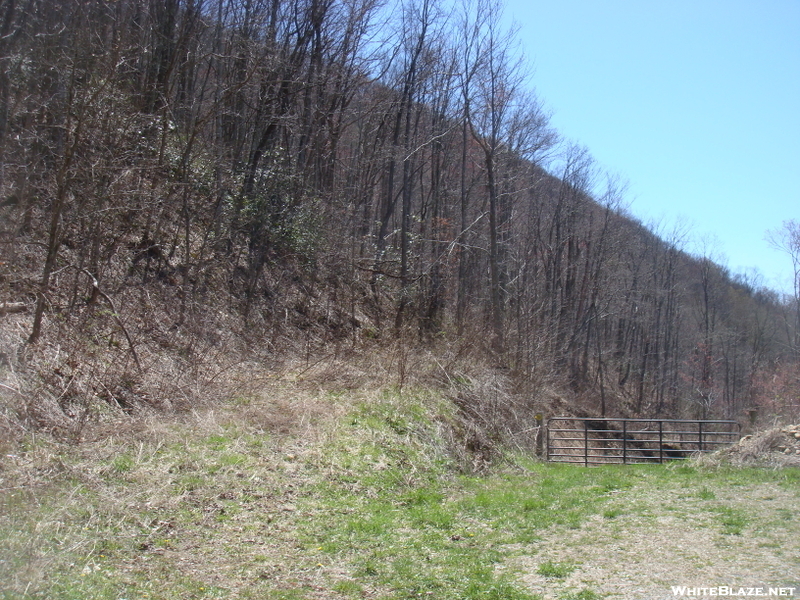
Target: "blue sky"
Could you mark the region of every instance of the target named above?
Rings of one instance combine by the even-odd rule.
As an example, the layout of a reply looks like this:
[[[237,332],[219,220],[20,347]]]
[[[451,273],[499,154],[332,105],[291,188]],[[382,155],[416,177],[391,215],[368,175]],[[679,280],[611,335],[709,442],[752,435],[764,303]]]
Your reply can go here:
[[[691,234],[686,249],[699,254],[704,246],[734,273],[758,268],[768,286],[790,292],[792,264],[787,256],[771,248],[764,238],[767,230],[780,227],[784,220],[800,219],[800,0],[507,0],[507,16],[516,20],[523,49],[533,66],[532,82],[545,106],[553,113],[552,124],[565,138],[587,146],[602,168],[627,180],[629,212],[647,224],[657,220],[669,231],[679,223],[689,223]]]

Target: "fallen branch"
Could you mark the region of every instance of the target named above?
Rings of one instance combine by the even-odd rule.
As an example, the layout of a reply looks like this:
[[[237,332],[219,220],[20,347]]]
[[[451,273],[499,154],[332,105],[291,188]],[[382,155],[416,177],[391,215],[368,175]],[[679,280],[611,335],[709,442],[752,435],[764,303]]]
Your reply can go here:
[[[0,384],[0,388],[2,388],[10,391],[16,394],[20,397],[24,398],[23,394],[18,390],[5,384],[1,383]]]
[[[7,302],[3,303],[0,303],[0,315],[16,313],[26,312],[28,308],[27,304],[20,302]]]

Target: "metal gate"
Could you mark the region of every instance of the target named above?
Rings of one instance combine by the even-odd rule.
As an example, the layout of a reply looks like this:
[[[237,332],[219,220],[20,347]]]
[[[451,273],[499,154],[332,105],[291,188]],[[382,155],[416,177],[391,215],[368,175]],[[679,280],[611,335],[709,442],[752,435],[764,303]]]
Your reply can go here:
[[[547,420],[547,461],[588,465],[607,464],[660,463],[670,460],[684,459],[696,453],[712,452],[738,441],[741,427],[738,422],[730,420],[693,420],[553,417]]]

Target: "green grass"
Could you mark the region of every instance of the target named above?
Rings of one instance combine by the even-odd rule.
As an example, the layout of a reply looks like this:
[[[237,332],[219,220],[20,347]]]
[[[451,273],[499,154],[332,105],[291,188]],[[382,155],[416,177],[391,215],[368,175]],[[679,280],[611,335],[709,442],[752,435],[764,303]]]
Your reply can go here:
[[[697,492],[697,497],[703,500],[712,500],[716,498],[716,494],[711,490],[704,486],[702,489]]]
[[[550,561],[542,562],[537,569],[537,573],[545,577],[550,578],[564,579],[570,575],[575,570],[576,566],[570,563],[558,563]]]
[[[722,533],[728,535],[742,535],[743,531],[750,521],[748,517],[742,510],[725,506],[721,506],[714,509],[718,516],[719,521],[722,527]]]
[[[699,470],[689,464],[597,467],[537,463],[523,458],[506,460],[482,476],[464,474],[441,431],[452,415],[452,407],[434,395],[388,392],[355,406],[313,442],[274,439],[241,425],[219,425],[211,432],[176,424],[163,438],[107,448],[106,455],[90,461],[66,447],[47,447],[66,466],[60,476],[37,488],[0,492],[0,599],[197,599],[225,598],[298,600],[326,595],[331,598],[474,600],[533,600],[538,597],[521,581],[524,565],[514,559],[534,556],[533,571],[554,585],[566,585],[582,565],[537,555],[537,544],[542,538],[582,529],[598,519],[623,535],[626,520],[668,514],[693,521],[729,542],[775,526],[796,527],[791,510],[755,511],[734,503],[732,494],[748,495],[764,484],[800,491],[798,472],[745,469]],[[558,592],[560,600],[596,600],[603,596],[583,586]],[[658,490],[682,501],[660,501]]]

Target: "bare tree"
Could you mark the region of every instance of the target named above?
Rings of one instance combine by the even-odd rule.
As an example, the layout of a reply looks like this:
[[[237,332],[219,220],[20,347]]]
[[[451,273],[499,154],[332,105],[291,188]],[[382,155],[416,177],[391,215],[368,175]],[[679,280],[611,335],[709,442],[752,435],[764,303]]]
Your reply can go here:
[[[783,223],[781,227],[767,232],[767,239],[772,246],[786,253],[791,259],[793,270],[793,279],[792,283],[793,295],[791,302],[793,306],[791,322],[787,322],[787,333],[790,337],[796,361],[800,362],[800,221],[788,220]]]
[[[479,77],[476,81],[475,95],[468,116],[472,136],[482,150],[489,219],[489,256],[492,347],[499,355],[504,352],[504,261],[505,250],[501,240],[502,231],[505,227],[510,212],[502,205],[508,200],[501,193],[498,170],[501,153],[505,151],[510,143],[509,126],[513,123],[514,111],[519,101],[526,74],[523,61],[515,46],[515,39],[513,31],[504,31],[501,24],[502,8],[498,3],[485,4],[487,18],[479,20],[483,23],[477,56]]]

